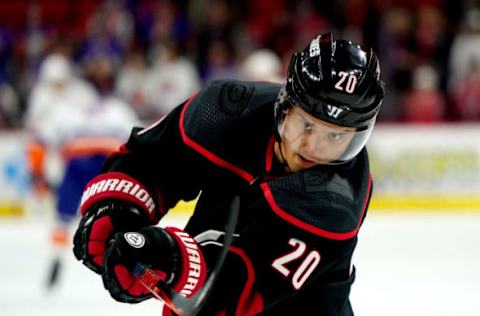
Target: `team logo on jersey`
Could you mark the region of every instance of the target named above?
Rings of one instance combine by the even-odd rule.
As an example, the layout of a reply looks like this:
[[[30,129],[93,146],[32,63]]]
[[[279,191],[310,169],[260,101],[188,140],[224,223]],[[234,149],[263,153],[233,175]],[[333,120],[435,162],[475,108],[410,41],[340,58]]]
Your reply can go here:
[[[144,236],[138,233],[132,232],[128,232],[124,234],[124,237],[128,244],[133,247],[136,248],[142,248],[145,244],[145,240]]]
[[[344,110],[340,108],[332,105],[328,105],[327,108],[327,113],[330,117],[337,118],[343,111]]]
[[[304,180],[306,191],[310,193],[313,192],[317,192],[324,191],[325,189],[325,178],[322,176],[316,174],[304,173]]]
[[[245,83],[232,82],[227,82],[221,89],[220,107],[223,111],[223,112],[231,116],[236,116],[241,114],[247,106],[249,102],[254,89],[253,85]]]

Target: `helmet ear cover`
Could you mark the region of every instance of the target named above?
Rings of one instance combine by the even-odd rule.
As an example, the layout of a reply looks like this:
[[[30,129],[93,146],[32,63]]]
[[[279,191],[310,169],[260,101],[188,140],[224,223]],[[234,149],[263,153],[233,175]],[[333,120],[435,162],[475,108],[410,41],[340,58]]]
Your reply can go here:
[[[279,127],[282,125],[287,113],[287,110],[293,107],[293,104],[287,95],[285,88],[282,88],[279,93],[276,101],[274,107],[274,134],[276,142],[281,142],[281,136],[279,132]]]

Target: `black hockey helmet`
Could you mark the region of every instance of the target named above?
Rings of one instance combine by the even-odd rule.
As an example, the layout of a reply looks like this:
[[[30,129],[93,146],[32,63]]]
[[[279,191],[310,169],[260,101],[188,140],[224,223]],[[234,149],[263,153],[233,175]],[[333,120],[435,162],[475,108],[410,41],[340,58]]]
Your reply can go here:
[[[353,139],[350,148],[338,161],[342,162],[351,159],[363,148],[371,132],[384,97],[384,84],[380,77],[380,70],[378,58],[371,49],[367,52],[358,45],[350,41],[344,40],[334,40],[332,33],[326,33],[317,37],[302,51],[294,54],[291,59],[287,75],[287,83],[278,96],[275,106],[275,120],[277,137],[280,139],[284,119],[287,111],[290,107],[297,106],[316,118],[338,126],[355,128],[358,133]]]

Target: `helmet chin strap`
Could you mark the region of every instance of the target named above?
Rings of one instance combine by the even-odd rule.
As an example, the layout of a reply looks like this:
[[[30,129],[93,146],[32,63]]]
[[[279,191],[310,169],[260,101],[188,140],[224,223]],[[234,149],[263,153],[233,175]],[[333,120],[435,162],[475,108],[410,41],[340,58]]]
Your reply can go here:
[[[277,150],[273,150],[275,151],[275,156],[286,170],[289,174],[291,172],[291,168],[290,168],[286,159],[285,158],[282,147],[283,139],[282,141],[283,126],[280,132],[279,128],[279,124],[283,124],[285,123],[284,119],[287,114],[287,109],[284,107],[277,107],[277,105],[276,104],[275,113],[275,118],[274,122],[275,126],[274,125],[275,130],[274,134],[275,138],[275,146],[278,146],[278,151],[281,157],[277,157]],[[281,118],[279,117],[282,116]]]
[[[280,136],[280,140],[275,143],[278,144],[278,150],[280,154],[281,158],[281,160],[280,162],[289,173],[291,172],[291,168],[290,168],[286,159],[285,158],[282,147],[282,141]]]

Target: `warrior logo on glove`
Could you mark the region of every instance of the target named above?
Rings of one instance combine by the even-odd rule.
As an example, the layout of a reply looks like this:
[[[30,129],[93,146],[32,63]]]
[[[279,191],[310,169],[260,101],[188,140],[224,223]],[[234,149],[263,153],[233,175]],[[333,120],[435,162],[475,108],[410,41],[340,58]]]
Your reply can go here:
[[[129,232],[124,234],[125,239],[132,247],[137,248],[142,248],[145,244],[145,240],[144,236],[138,233],[133,232]]]

